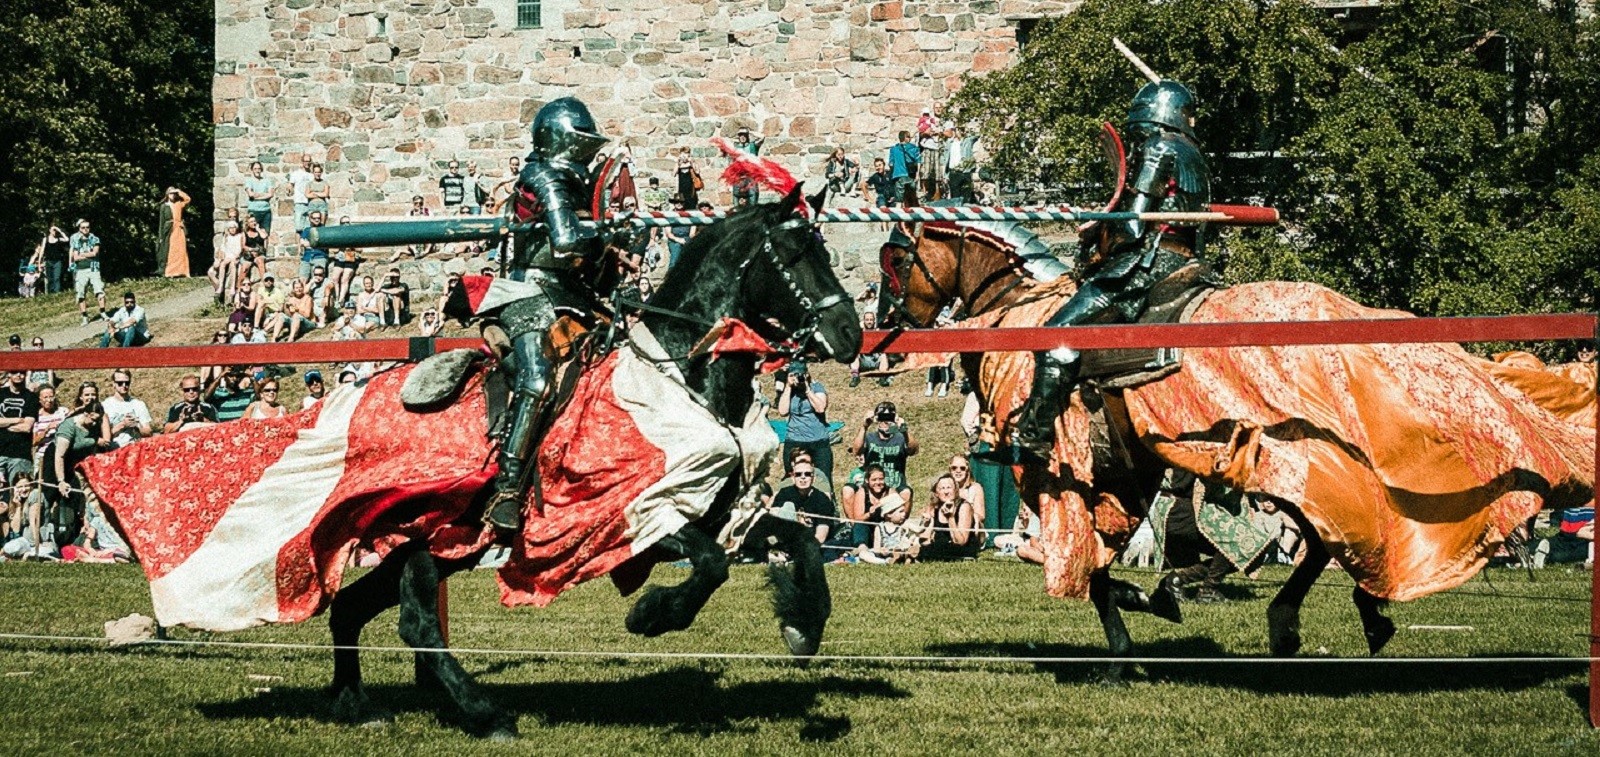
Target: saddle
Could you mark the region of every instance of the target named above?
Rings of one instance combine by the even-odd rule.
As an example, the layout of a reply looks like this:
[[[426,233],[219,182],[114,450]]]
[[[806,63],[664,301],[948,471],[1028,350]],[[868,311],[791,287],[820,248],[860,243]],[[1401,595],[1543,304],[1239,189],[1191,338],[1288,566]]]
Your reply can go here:
[[[1169,347],[1083,350],[1079,376],[1085,384],[1104,389],[1125,389],[1160,379],[1175,372],[1181,367],[1182,349]],[[1217,287],[1209,266],[1202,264],[1184,266],[1152,287],[1147,298],[1147,306],[1136,323],[1166,324],[1187,322],[1193,313]]]

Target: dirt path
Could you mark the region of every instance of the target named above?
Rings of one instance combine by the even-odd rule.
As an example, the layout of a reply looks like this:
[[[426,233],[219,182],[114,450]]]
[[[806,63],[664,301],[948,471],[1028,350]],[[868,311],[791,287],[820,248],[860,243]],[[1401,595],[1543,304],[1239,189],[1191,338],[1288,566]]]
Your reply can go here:
[[[162,340],[161,324],[164,320],[192,317],[213,301],[213,291],[208,287],[201,287],[193,291],[179,293],[154,301],[140,302],[146,311],[147,321],[154,336],[153,344],[170,344]],[[105,331],[105,322],[92,319],[87,326],[74,325],[52,329],[40,333],[46,344],[52,347],[91,346],[79,344],[87,340],[97,340]],[[108,296],[107,307],[120,307],[120,301]]]

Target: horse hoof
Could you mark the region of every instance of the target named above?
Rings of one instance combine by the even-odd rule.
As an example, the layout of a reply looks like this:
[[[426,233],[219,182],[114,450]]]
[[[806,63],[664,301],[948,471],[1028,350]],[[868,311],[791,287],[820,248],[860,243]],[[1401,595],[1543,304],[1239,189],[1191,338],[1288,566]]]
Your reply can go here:
[[[1369,654],[1375,656],[1383,649],[1396,633],[1396,627],[1393,621],[1386,617],[1380,617],[1366,628],[1364,632],[1369,648]]]
[[[791,655],[804,658],[813,657],[819,650],[820,642],[812,637],[808,636],[792,626],[782,626],[781,630],[784,641]]]
[[[682,630],[688,627],[688,623],[673,620],[672,590],[661,587],[651,587],[636,603],[625,618],[625,627],[630,633],[647,637],[655,637],[671,631]]]
[[[1155,593],[1150,597],[1149,610],[1155,616],[1177,623],[1183,623],[1182,611],[1180,603],[1181,591],[1181,581],[1174,576],[1170,575],[1161,580]]]
[[[519,733],[515,726],[501,727],[496,728],[490,732],[484,737],[486,741],[497,743],[510,743],[519,740]]]
[[[1299,651],[1302,642],[1299,633],[1298,613],[1296,608],[1287,606],[1270,606],[1267,612],[1269,623],[1269,647],[1272,655],[1276,657],[1292,657]]]
[[[328,692],[333,697],[332,708],[332,716],[336,721],[363,728],[379,728],[387,726],[393,719],[392,713],[373,707],[365,692],[359,688],[342,687]]]

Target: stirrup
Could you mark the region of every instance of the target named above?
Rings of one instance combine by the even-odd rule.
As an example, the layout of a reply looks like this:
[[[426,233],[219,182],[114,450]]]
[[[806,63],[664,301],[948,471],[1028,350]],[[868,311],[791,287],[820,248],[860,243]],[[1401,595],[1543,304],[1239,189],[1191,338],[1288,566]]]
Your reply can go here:
[[[1031,397],[1016,425],[1010,438],[1014,447],[1041,460],[1048,460],[1053,453],[1055,444],[1054,414],[1041,409],[1036,409],[1034,403],[1043,403],[1047,400]]]
[[[483,514],[483,521],[497,531],[513,535],[520,533],[523,525],[522,509],[524,500],[519,491],[501,489],[493,494]]]

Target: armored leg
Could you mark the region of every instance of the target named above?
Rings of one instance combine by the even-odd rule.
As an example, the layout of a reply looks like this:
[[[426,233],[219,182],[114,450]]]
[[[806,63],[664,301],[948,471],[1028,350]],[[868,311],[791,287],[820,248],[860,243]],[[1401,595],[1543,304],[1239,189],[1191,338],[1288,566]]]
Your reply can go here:
[[[537,491],[537,468],[532,459],[539,444],[541,410],[551,391],[553,365],[545,355],[548,331],[541,329],[524,333],[513,339],[511,357],[516,369],[516,382],[498,457],[498,472],[494,481],[494,493],[485,514],[485,521],[503,532],[520,533],[526,491],[530,487]]]
[[[1013,442],[1024,451],[1042,459],[1049,458],[1055,440],[1054,425],[1078,379],[1081,353],[1065,347],[1037,353],[1032,390],[1015,426]],[[1044,326],[1061,327],[1085,323],[1099,316],[1112,306],[1112,295],[1091,279],[1084,282],[1078,291]]]

